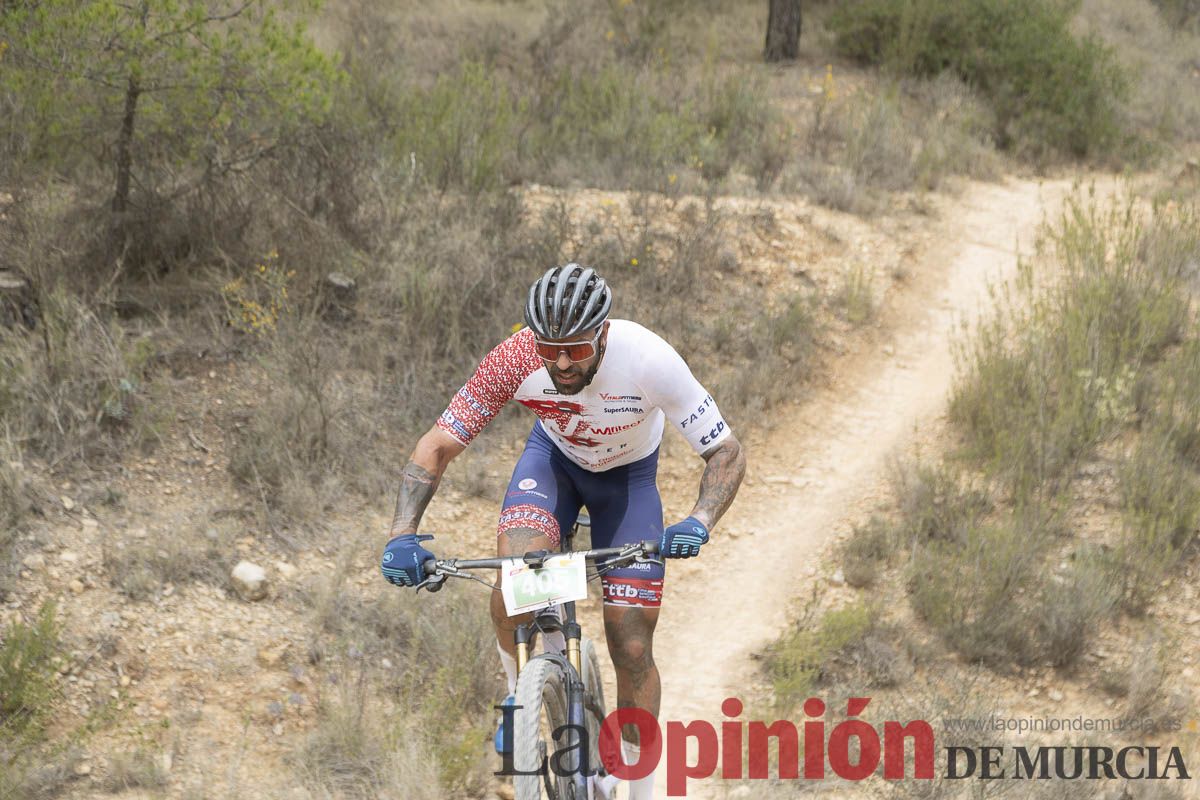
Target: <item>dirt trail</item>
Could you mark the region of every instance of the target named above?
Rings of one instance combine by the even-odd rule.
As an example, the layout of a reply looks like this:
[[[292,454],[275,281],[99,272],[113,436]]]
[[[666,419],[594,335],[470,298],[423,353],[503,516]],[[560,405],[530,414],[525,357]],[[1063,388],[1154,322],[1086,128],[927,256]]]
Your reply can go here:
[[[774,438],[751,452],[751,476],[722,527],[741,535],[719,537],[700,560],[672,565],[666,602],[656,637],[656,659],[664,676],[662,720],[720,719],[723,698],[747,695],[740,687],[759,678],[752,655],[778,636],[793,600],[810,593],[819,551],[860,514],[870,510],[884,485],[888,455],[911,450],[921,426],[941,416],[954,369],[948,342],[961,323],[976,317],[985,305],[987,285],[1015,273],[1018,253],[1030,253],[1038,223],[1055,210],[1070,191],[1070,182],[1011,181],[1001,184],[978,184],[952,203],[953,212],[944,216],[938,240],[915,270],[908,286],[891,301],[885,322],[890,346],[874,348],[843,363],[829,386],[779,420]],[[690,783],[688,797],[715,797],[720,780]],[[657,796],[666,797],[665,771],[660,768]]]

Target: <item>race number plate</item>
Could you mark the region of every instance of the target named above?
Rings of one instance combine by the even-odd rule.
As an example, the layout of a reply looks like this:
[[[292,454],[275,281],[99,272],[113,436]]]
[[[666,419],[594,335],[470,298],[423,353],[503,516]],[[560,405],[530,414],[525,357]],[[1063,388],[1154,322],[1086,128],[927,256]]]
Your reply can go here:
[[[502,593],[507,612],[511,616],[561,603],[585,599],[587,595],[586,560],[582,554],[549,556],[543,568],[533,569],[518,558],[505,560],[502,570]]]

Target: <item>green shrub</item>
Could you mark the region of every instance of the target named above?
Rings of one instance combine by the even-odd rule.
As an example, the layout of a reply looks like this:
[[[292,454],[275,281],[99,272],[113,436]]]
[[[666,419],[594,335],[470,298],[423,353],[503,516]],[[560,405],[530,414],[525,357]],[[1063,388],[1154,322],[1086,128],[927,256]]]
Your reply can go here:
[[[867,324],[874,318],[876,311],[873,283],[873,274],[870,266],[859,263],[845,268],[842,275],[841,284],[833,298],[833,302],[841,311],[847,322],[856,326]]]
[[[1044,578],[1031,606],[1030,619],[1034,623],[1033,634],[1042,652],[1057,667],[1071,667],[1084,652],[1099,629],[1100,624],[1111,618],[1119,600],[1120,585],[1110,560],[1084,550],[1077,553],[1071,566],[1062,574],[1051,574]]]
[[[908,586],[909,597],[914,611],[932,627],[949,646],[970,660],[996,665],[1028,662],[1037,656],[1036,643],[1030,637],[1030,618],[1022,606],[1022,595],[1028,596],[1038,587],[1045,546],[1045,527],[1025,524],[1020,518],[1014,517],[997,524],[976,524],[968,527],[963,542],[935,540],[914,550]]]
[[[874,627],[877,613],[862,603],[825,613],[818,621],[807,613],[795,627],[771,645],[766,657],[766,668],[773,685],[775,701],[779,708],[790,709],[809,696],[817,681],[835,657],[863,639]]]
[[[1193,339],[1184,343],[1179,351],[1163,362],[1157,378],[1147,390],[1153,395],[1149,400],[1148,414],[1152,416],[1152,424],[1162,429],[1160,434],[1172,443],[1178,455],[1194,468],[1200,467],[1200,341]]]
[[[428,90],[412,89],[402,95],[397,104],[399,128],[394,137],[396,153],[402,164],[411,158],[418,179],[423,178],[441,190],[453,187],[475,192],[497,188],[514,169],[515,146],[524,109],[506,83],[481,64],[465,63],[455,73],[443,76]]]
[[[900,522],[897,532],[903,545],[916,548],[926,541],[965,542],[969,531],[980,517],[991,510],[992,504],[987,494],[971,486],[960,473],[944,465],[933,466],[918,462],[910,464],[898,463],[892,467],[891,481],[900,511]]]
[[[1151,244],[1170,223],[1145,218],[1130,205],[1102,208],[1075,198],[1050,232],[1051,262],[1060,270],[1048,280],[1035,284],[1032,264],[1025,263],[1015,294],[998,294],[996,315],[981,324],[957,350],[962,375],[951,392],[950,418],[966,432],[966,451],[1000,476],[1017,496],[1057,491],[1072,477],[1071,467],[1098,442],[1129,421],[1134,411],[1134,390],[1143,367],[1161,356],[1169,345],[1178,342],[1186,325],[1189,307],[1178,259],[1158,256],[1163,246]]]
[[[30,624],[14,623],[9,626],[0,642],[0,742],[8,738],[37,734],[55,695],[56,668],[53,659],[59,652],[59,626],[55,619],[55,607],[52,601],[42,605],[34,622]]]
[[[575,177],[598,185],[659,189],[669,187],[684,169],[696,170],[705,181],[720,180],[736,167],[753,176],[763,189],[773,182],[787,157],[788,129],[768,98],[764,83],[746,70],[717,79],[711,75],[698,82],[689,81],[684,72],[659,64],[637,68],[617,61],[590,71],[568,64],[548,78],[529,107],[520,150],[528,175],[555,182]]]
[[[1126,609],[1137,614],[1145,610],[1162,580],[1181,562],[1195,538],[1200,517],[1200,487],[1193,469],[1179,457],[1170,437],[1156,430],[1142,436],[1131,458],[1122,465],[1120,473],[1120,489],[1124,512],[1124,531],[1117,553],[1125,588],[1124,602]]]
[[[1169,5],[1184,6],[1190,3],[1199,12],[1200,5],[1193,0],[1082,0],[1072,26],[1077,33],[1090,33],[1111,45],[1121,63],[1129,67],[1132,85],[1122,112],[1129,135],[1128,159],[1135,168],[1151,168],[1151,157],[1171,153],[1186,142],[1194,142],[1200,133],[1200,82],[1193,79],[1195,54],[1200,51],[1200,16],[1195,17],[1190,26],[1172,14],[1158,13]]]
[[[897,90],[893,88],[870,96],[858,95],[858,105],[850,109],[849,133],[844,156],[845,163],[859,183],[891,190],[906,189],[915,183],[915,155],[919,137],[915,128],[904,116]]]
[[[890,557],[893,547],[893,531],[889,523],[881,517],[873,516],[866,525],[856,525],[842,548],[841,559],[845,578],[848,584],[855,587],[869,587],[875,582],[880,568]]]
[[[1072,6],[1043,0],[983,0],[966,4],[950,0],[859,0],[840,5],[828,20],[840,53],[865,63],[886,63],[901,74],[934,77],[948,70],[987,96],[996,114],[995,140],[1002,146],[1039,153],[1048,150],[1083,156],[1107,153],[1121,142],[1118,109],[1127,92],[1126,80],[1109,50],[1093,38],[1075,39],[1069,28]]]
[[[695,114],[693,104],[661,84],[659,76],[612,63],[593,73],[563,69],[532,111],[539,126],[530,135],[529,154],[546,170],[566,162],[575,161],[577,171],[582,164],[593,164],[600,174],[608,173],[619,183],[635,175],[662,176],[670,166],[701,163],[705,130]]]
[[[869,213],[887,206],[887,198],[878,192],[936,188],[953,174],[990,178],[999,171],[993,140],[994,115],[969,87],[947,72],[931,80],[921,78],[890,82],[877,92],[858,90],[840,98],[831,68],[807,135],[808,151],[813,158],[798,160],[783,180],[823,204],[857,213]]]

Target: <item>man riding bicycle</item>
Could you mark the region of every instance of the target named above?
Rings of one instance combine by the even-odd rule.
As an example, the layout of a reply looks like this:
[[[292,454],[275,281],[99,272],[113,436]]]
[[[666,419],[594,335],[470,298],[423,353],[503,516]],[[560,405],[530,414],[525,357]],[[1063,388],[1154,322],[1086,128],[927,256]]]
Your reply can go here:
[[[693,558],[733,500],[746,470],[743,450],[711,397],[673,348],[657,335],[632,321],[608,318],[613,292],[594,271],[573,263],[550,269],[529,288],[524,327],[489,352],[434,426],[419,441],[403,474],[389,541],[381,563],[386,578],[397,585],[418,586],[425,578],[423,563],[435,556],[420,543],[429,536],[417,536],[419,522],[449,462],[459,455],[510,399],[526,405],[538,416],[512,476],[499,518],[497,552],[503,558],[535,550],[557,549],[562,532],[571,530],[583,505],[590,511],[592,547],[601,548],[659,538],[664,557]],[[618,707],[638,706],[658,717],[661,681],[652,656],[652,640],[663,596],[664,566],[660,563],[634,563],[607,573],[602,580],[606,639],[617,677]],[[706,462],[697,501],[687,519],[665,528],[655,474],[665,418],[670,421]],[[520,619],[508,617],[500,592],[493,592],[491,610],[511,701],[517,678],[513,632]],[[631,765],[639,760],[638,728],[628,724],[623,731],[624,758]],[[630,800],[652,798],[653,774],[630,784]]]

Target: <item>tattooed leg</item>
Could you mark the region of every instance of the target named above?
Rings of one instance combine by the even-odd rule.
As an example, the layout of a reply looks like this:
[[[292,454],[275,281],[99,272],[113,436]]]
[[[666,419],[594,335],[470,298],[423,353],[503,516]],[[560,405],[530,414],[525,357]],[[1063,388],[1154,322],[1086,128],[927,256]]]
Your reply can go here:
[[[641,707],[657,718],[660,710],[661,688],[659,673],[653,658],[652,647],[653,634],[659,615],[659,608],[648,608],[606,605],[603,610],[607,643],[617,676],[617,707]],[[623,740],[640,745],[638,729],[635,725],[625,725],[622,731]]]
[[[514,528],[501,533],[497,540],[497,556],[502,557],[518,556],[530,551],[545,549],[555,549],[549,536],[538,531],[524,528]],[[500,591],[492,591],[490,610],[498,641],[504,651],[515,658],[516,648],[514,641],[514,633],[518,625],[530,621],[533,617],[532,612],[515,617],[509,617]],[[497,587],[501,576],[497,571]]]

